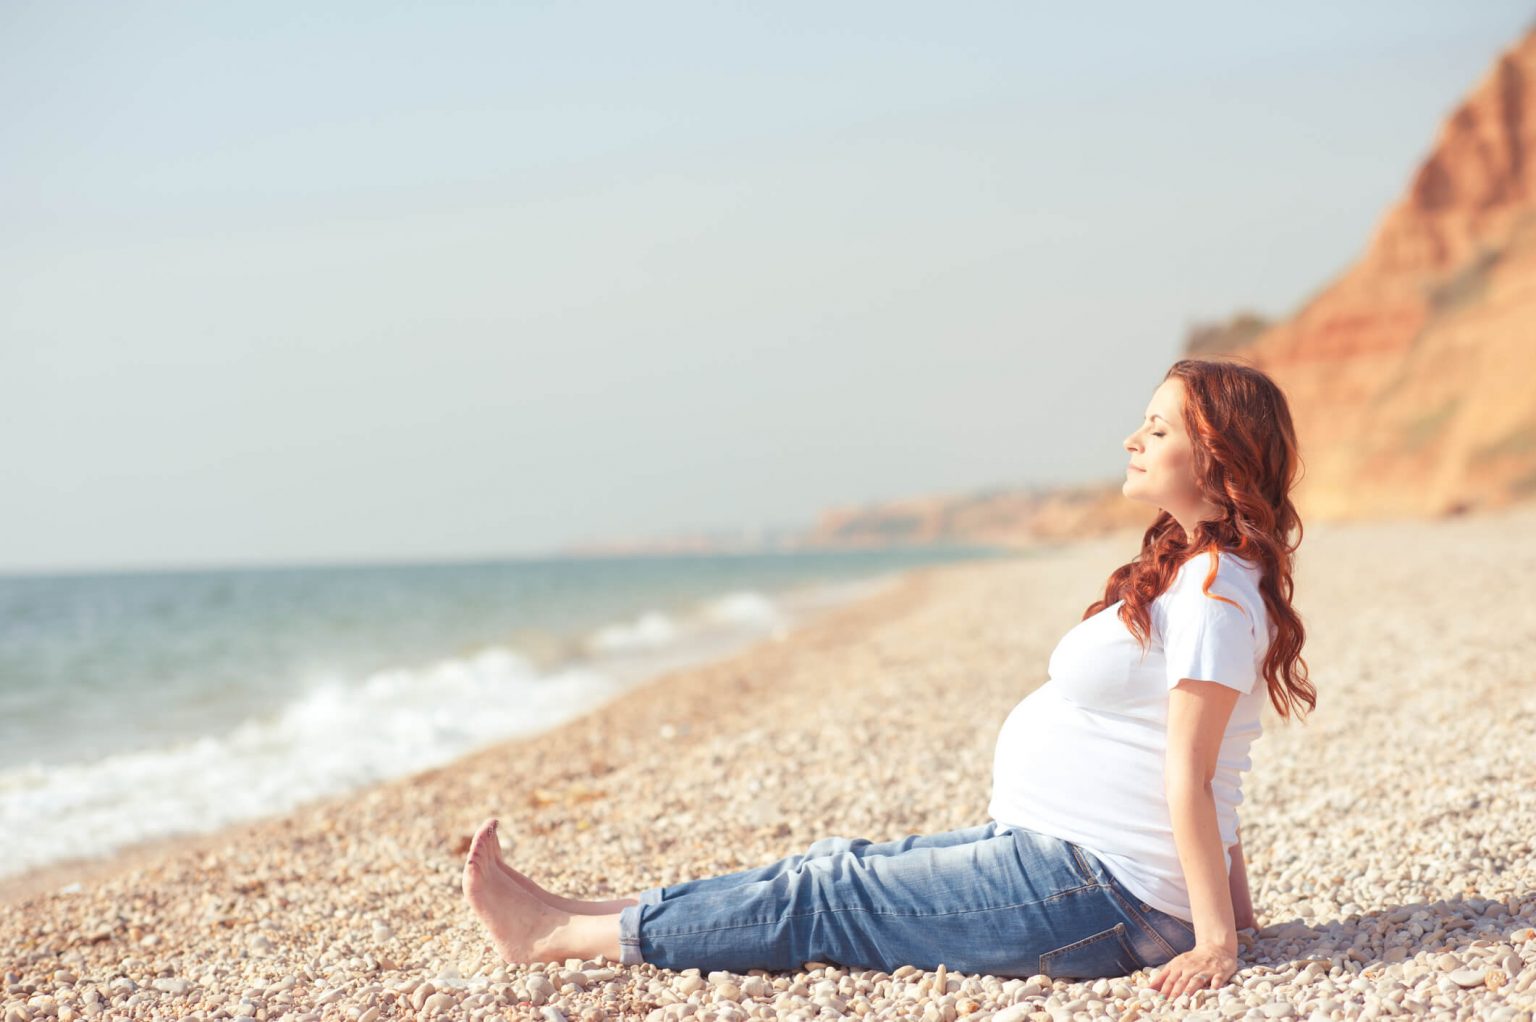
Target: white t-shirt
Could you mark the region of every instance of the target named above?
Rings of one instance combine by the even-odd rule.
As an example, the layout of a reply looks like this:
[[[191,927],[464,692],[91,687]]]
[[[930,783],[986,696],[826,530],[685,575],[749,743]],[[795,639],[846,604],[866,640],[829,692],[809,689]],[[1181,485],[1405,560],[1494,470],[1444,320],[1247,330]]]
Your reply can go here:
[[[1200,592],[1212,555],[1204,551],[1186,560],[1151,609],[1151,635],[1145,658],[1134,636],[1118,618],[1121,600],[1075,625],[1058,643],[1049,660],[1049,680],[1014,707],[999,731],[994,760],[993,794],[987,811],[995,821],[1075,842],[1097,855],[1116,878],[1148,904],[1190,922],[1193,916],[1164,791],[1168,693],[1182,678],[1216,681],[1241,692],[1226,729],[1212,783],[1226,872],[1231,870],[1230,846],[1236,843],[1242,774],[1251,767],[1250,745],[1262,732],[1260,713],[1268,692],[1260,674],[1272,635],[1259,585],[1262,568],[1246,559],[1223,551],[1209,591],[1237,602],[1237,607]]]

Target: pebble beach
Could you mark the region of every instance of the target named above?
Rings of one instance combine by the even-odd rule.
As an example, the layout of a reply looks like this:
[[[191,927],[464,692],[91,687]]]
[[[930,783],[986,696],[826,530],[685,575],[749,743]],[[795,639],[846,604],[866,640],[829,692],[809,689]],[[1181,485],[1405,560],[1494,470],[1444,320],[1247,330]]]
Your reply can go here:
[[[1536,1013],[1536,634],[1527,593],[1536,570],[1536,504],[1448,520],[1309,524],[1297,559],[1296,596],[1318,708],[1304,721],[1284,721],[1268,706],[1238,812],[1258,928],[1240,931],[1240,971],[1224,987],[1165,1000],[1146,987],[1156,970],[1089,982],[899,969],[890,974],[811,961],[793,973],[674,972],[598,959],[509,966],[495,957],[459,892],[463,858],[477,824],[497,816],[505,859],[554,893],[586,899],[624,898],[648,887],[766,864],[831,834],[888,839],[986,822],[994,739],[1010,708],[1045,680],[1049,652],[1140,542],[1137,530],[1061,546],[1022,559],[914,568],[885,589],[715,663],[668,673],[546,733],[494,746],[441,768],[202,837],[160,842],[96,862],[82,833],[81,859],[0,881],[0,1022],[89,1019],[230,1020],[536,1019],[560,1022],[857,1018],[931,1022],[1108,1019],[1366,1019],[1389,1016],[1530,1021]]]

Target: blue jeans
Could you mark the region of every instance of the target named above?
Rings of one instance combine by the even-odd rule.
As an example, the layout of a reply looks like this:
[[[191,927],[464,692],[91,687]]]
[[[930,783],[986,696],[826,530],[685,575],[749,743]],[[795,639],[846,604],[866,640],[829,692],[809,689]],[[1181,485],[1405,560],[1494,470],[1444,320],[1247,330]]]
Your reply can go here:
[[[620,915],[621,962],[672,969],[792,971],[811,961],[890,972],[907,963],[929,972],[942,963],[951,971],[1013,977],[1090,978],[1121,976],[1161,965],[1194,946],[1194,932],[1187,922],[1147,905],[1122,886],[1096,856],[1072,842],[991,821],[983,825],[877,843],[863,838],[829,837],[765,867],[644,890]]]

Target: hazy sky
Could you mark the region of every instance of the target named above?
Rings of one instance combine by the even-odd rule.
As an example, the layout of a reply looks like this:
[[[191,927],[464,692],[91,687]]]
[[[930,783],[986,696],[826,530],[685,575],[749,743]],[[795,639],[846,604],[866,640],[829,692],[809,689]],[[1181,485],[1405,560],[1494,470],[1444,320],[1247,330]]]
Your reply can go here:
[[[824,507],[926,492],[1122,478],[1123,447],[1192,322],[1247,308],[1283,317],[1356,258],[1457,102],[1533,21],[1530,2],[1206,4],[886,3],[92,3],[4,1],[0,31],[0,571],[516,555],[601,536],[809,523]]]

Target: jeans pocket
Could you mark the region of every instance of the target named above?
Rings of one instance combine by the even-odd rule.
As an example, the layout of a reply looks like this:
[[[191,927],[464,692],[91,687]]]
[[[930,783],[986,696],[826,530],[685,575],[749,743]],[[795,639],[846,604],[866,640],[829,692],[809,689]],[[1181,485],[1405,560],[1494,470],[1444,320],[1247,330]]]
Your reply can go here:
[[[1192,950],[1196,943],[1196,935],[1192,926],[1179,918],[1147,905],[1147,913],[1155,920],[1164,936],[1169,938],[1176,952],[1181,953]]]
[[[1194,929],[1189,924],[1175,916],[1157,909],[1143,902],[1139,902],[1143,918],[1171,947],[1175,955],[1192,950],[1196,943],[1196,935]]]
[[[1125,976],[1145,967],[1136,954],[1127,934],[1126,924],[1118,921],[1110,928],[1041,955],[1038,970],[1050,978],[1087,979]]]
[[[1168,953],[1159,955],[1157,961],[1147,961],[1149,966],[1161,965],[1174,956],[1192,949],[1196,942],[1195,931],[1191,925],[1178,917],[1158,909],[1141,899],[1127,888],[1117,879],[1112,879],[1112,887],[1119,896],[1128,915],[1135,919],[1143,929],[1150,931],[1159,942],[1167,945]]]

